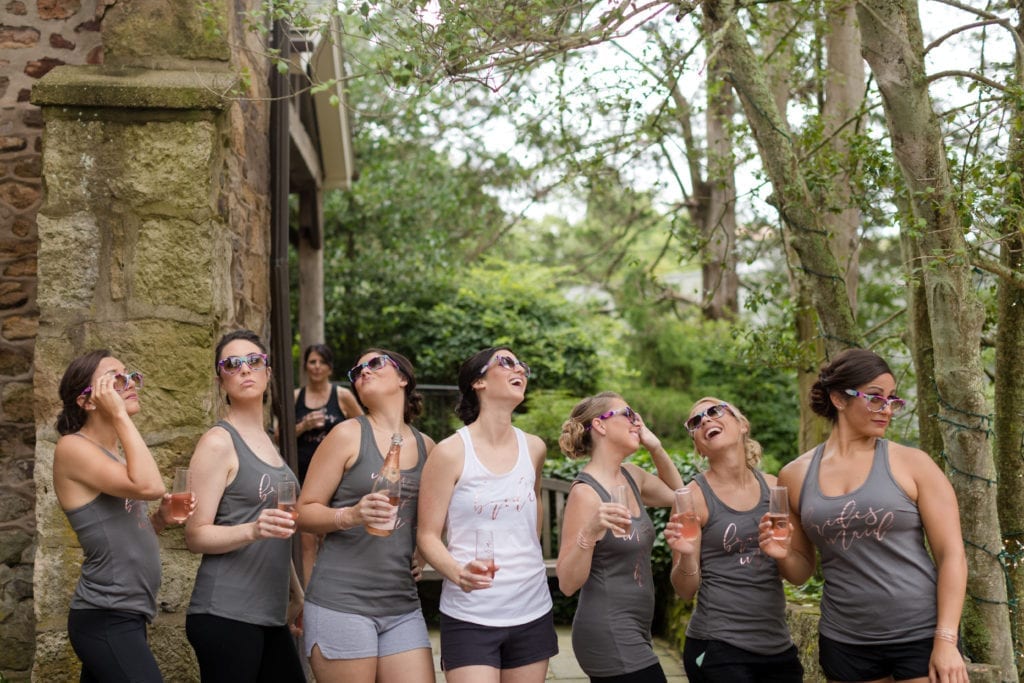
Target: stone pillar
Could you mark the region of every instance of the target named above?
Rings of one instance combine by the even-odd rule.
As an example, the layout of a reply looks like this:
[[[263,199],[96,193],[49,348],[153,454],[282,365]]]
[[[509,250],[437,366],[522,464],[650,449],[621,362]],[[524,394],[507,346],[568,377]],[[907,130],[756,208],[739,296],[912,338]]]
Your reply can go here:
[[[32,362],[38,318],[36,298],[37,246],[36,215],[41,202],[41,137],[43,120],[39,109],[28,101],[33,84],[56,65],[94,63],[102,56],[94,2],[40,2],[13,0],[0,3],[0,678],[12,681],[28,679],[35,647],[32,575],[35,528],[33,465],[35,441],[32,389]]]
[[[266,82],[267,67],[256,49],[247,54],[230,47],[248,41],[235,12],[236,2],[223,2],[218,32],[198,12],[196,3],[173,0],[126,0],[107,6],[101,22],[105,63],[101,66],[62,66],[53,70],[34,87],[31,100],[42,108],[44,125],[42,171],[47,191],[37,219],[39,240],[38,326],[34,367],[37,550],[35,557],[35,681],[76,680],[79,665],[65,637],[68,603],[78,575],[82,553],[52,490],[52,455],[57,436],[53,423],[59,408],[57,385],[70,359],[91,348],[106,347],[129,367],[146,373],[141,412],[135,419],[169,484],[175,466],[187,463],[196,441],[213,421],[219,403],[213,375],[213,346],[222,331],[244,326],[266,335],[269,304],[269,232]],[[199,558],[186,551],[181,529],[165,531],[161,537],[163,580],[149,640],[167,681],[198,681],[194,658],[184,634],[184,618]],[[243,65],[252,77],[240,99],[233,97]]]

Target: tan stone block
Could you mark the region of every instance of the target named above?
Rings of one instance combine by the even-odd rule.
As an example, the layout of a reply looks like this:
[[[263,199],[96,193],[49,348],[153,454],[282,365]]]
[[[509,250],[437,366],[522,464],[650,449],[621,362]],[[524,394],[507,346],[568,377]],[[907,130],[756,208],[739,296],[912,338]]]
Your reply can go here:
[[[40,59],[29,61],[24,68],[24,73],[30,77],[37,79],[41,78],[54,68],[66,64],[63,60],[53,58],[45,57]]]
[[[184,625],[184,614],[180,615],[158,615],[151,627],[149,635],[150,644],[164,679],[168,683],[193,683],[199,680],[198,664],[195,659],[193,650],[187,640]]]
[[[14,219],[11,229],[13,234],[17,237],[26,237],[30,235],[35,224],[34,220],[30,220],[27,218],[19,217]]]
[[[80,548],[62,547],[49,547],[41,544],[37,549],[35,559],[33,580],[35,588],[35,609],[38,631],[43,632],[66,628],[66,620],[71,598],[78,580],[83,556]]]
[[[63,626],[43,632],[37,631],[35,656],[33,666],[32,680],[52,682],[63,681],[78,681],[80,676],[80,662],[72,649],[67,637],[66,628],[66,614],[65,612]]]
[[[11,0],[7,4],[5,8],[10,14],[18,16],[23,16],[27,14],[27,9],[24,2],[21,0]]]
[[[0,395],[0,402],[2,402],[2,414],[5,421],[29,423],[33,421],[33,387],[31,383],[11,382],[4,386]]]
[[[5,261],[15,260],[35,253],[37,246],[34,241],[20,240],[11,240],[0,240],[0,260]]]
[[[52,33],[49,38],[49,43],[52,48],[61,49],[74,50],[76,43],[67,39],[62,35],[58,33]]]
[[[17,340],[32,339],[36,336],[38,325],[38,315],[15,315],[4,320],[2,326],[2,334],[5,339],[13,341]]]
[[[31,349],[26,350],[11,348],[7,348],[0,355],[0,376],[15,377],[19,377],[28,374],[31,369]],[[0,293],[3,288],[0,284]]]
[[[183,619],[190,600],[196,574],[200,565],[201,556],[190,552],[184,548],[183,534],[178,526],[173,532],[165,531],[161,536],[162,581],[157,600],[159,610],[162,616],[180,615]],[[168,548],[166,542],[180,543],[182,547]]]
[[[156,306],[174,306],[194,313],[206,315],[212,312],[213,298],[211,273],[213,261],[213,233],[211,221],[199,222],[160,218],[145,221],[140,225],[133,270],[134,292],[140,301]]]
[[[95,216],[88,213],[79,213],[52,219],[42,213],[36,218],[39,237],[39,279],[37,293],[37,303],[41,309],[49,309],[52,315],[60,311],[90,308],[99,276],[99,258],[100,238]]]
[[[10,309],[17,308],[28,302],[28,294],[24,283],[7,281],[8,282],[0,282],[0,309]]]

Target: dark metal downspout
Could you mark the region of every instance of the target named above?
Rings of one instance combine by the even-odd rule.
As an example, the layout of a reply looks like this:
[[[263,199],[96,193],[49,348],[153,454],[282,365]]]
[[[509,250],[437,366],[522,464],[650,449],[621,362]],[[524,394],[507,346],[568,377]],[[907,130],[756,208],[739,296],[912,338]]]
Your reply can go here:
[[[288,248],[289,214],[289,162],[290,158],[289,105],[290,88],[287,74],[282,74],[276,67],[272,67],[270,79],[271,102],[270,109],[270,138],[271,250],[270,271],[271,287],[270,344],[274,392],[273,406],[277,422],[278,446],[283,457],[293,471],[297,470],[293,392],[292,334],[290,314]],[[279,50],[279,59],[289,59],[290,43],[283,21],[275,21],[272,34],[273,47]]]

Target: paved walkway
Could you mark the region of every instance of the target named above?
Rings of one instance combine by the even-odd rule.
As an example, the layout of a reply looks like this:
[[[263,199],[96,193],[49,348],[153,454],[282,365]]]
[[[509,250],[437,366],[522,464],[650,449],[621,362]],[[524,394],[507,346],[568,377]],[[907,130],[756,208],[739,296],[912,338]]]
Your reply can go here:
[[[559,654],[550,661],[547,677],[548,681],[558,681],[562,683],[589,683],[589,680],[580,668],[572,652],[570,626],[556,626],[559,644]],[[659,657],[669,683],[683,683],[687,681],[679,654],[670,647],[667,642],[656,638],[654,642],[654,648]],[[433,628],[430,633],[437,683],[444,683],[445,679],[440,667],[440,655],[439,632]]]

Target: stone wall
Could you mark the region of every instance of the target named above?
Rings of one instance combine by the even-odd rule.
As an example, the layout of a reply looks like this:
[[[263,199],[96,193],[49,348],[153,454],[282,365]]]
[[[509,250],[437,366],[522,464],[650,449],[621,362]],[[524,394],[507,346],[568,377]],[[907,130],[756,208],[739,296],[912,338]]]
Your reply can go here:
[[[33,472],[35,440],[32,389],[32,363],[38,319],[37,290],[37,238],[36,215],[41,203],[41,140],[43,121],[40,110],[29,101],[32,86],[56,65],[97,63],[103,58],[94,0],[67,0],[40,2],[33,0],[0,0],[0,674],[10,680],[27,679],[35,649],[32,580],[35,526]]]
[[[32,229],[32,245],[38,241],[38,284],[32,310],[38,310],[33,377],[25,367],[26,398],[34,401],[34,489],[30,449],[24,457],[29,466],[23,490],[28,501],[35,497],[34,630],[28,620],[21,634],[36,644],[32,678],[46,681],[75,680],[79,665],[66,639],[66,609],[78,575],[81,551],[53,494],[51,475],[58,382],[69,360],[90,348],[107,347],[129,367],[146,373],[141,412],[135,420],[169,482],[174,466],[186,463],[199,436],[211,424],[219,404],[212,368],[213,344],[223,331],[245,325],[265,334],[269,305],[269,188],[267,66],[257,49],[248,54],[233,47],[253,40],[242,32],[236,13],[251,2],[222,0],[221,31],[211,33],[193,3],[176,0],[102,0],[99,13],[74,0],[39,0],[37,4],[93,12],[93,31],[103,48],[92,58],[104,65],[55,67],[31,90],[44,140],[35,166],[45,179],[46,193]],[[161,537],[163,580],[150,642],[167,681],[198,681],[194,659],[184,635],[184,616],[199,558],[186,551],[181,530],[167,530]],[[231,98],[243,66],[251,73],[249,90]],[[26,679],[25,668],[0,668],[9,680]]]

